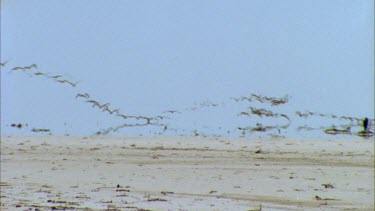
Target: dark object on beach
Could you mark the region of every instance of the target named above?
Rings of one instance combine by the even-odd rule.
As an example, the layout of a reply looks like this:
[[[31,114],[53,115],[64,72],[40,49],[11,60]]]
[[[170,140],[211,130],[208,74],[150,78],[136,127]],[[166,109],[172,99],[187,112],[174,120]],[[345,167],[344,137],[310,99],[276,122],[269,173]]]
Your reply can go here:
[[[323,184],[321,185],[325,187],[323,188],[334,188],[334,186],[332,184],[328,183],[327,184]]]
[[[368,129],[368,118],[366,117],[363,121],[364,132],[365,131],[369,130]]]
[[[254,152],[257,154],[262,153],[262,151],[263,150],[259,149]]]

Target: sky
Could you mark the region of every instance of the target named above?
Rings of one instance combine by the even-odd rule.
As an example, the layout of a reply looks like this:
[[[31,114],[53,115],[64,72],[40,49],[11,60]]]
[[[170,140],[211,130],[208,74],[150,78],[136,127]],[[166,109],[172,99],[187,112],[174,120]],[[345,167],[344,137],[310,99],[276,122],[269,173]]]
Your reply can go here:
[[[255,125],[259,121],[263,124],[285,124],[283,118],[242,118],[237,114],[250,106],[260,107],[265,106],[272,111],[288,114],[294,126],[309,124],[313,121],[316,126],[335,124],[334,120],[319,118],[313,120],[297,118],[295,112],[300,111],[374,118],[374,0],[302,0],[204,1],[98,0],[1,0],[1,63],[8,61],[1,71],[1,134],[17,134],[30,133],[31,128],[48,128],[56,134],[91,134],[103,128],[110,128],[123,123],[121,117],[103,112],[81,98],[76,97],[77,93],[89,93],[91,98],[103,103],[110,103],[111,108],[120,110],[121,114],[146,116],[167,115],[166,110],[178,110],[180,113],[169,114],[168,129],[188,134],[198,131],[209,134],[234,132],[241,125]],[[239,104],[232,99],[252,93],[272,97],[290,96],[287,105],[271,106],[256,102]],[[141,129],[121,128],[118,133],[122,135],[137,134],[152,134],[165,128],[148,126]],[[36,71],[50,75],[62,75],[64,79],[78,83],[74,88],[66,83],[60,83],[50,78],[33,75]],[[17,66],[27,66],[37,63],[37,68],[23,71],[10,71]],[[9,126],[13,123],[21,123],[28,126],[20,130]],[[218,104],[210,107],[207,103]],[[296,135],[289,131],[286,135]]]

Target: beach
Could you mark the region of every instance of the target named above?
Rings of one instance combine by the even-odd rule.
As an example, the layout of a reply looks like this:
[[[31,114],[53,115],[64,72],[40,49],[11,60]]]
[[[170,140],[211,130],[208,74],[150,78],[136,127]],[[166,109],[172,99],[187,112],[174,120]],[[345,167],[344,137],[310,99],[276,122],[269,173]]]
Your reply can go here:
[[[213,137],[121,137],[99,136],[1,136],[1,210],[49,210],[53,209],[70,210],[256,210],[374,210],[374,139],[341,139],[334,136],[330,139],[308,138],[235,138]]]

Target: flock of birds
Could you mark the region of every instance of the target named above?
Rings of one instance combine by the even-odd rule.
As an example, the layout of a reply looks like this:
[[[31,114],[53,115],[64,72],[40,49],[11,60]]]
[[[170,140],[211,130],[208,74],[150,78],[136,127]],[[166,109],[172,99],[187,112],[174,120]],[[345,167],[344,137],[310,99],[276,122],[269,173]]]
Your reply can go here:
[[[91,94],[82,92],[76,94],[75,98],[79,99],[97,109],[101,111],[122,119],[122,124],[99,130],[94,134],[101,135],[110,134],[116,132],[125,127],[145,127],[149,126],[160,127],[162,131],[173,130],[169,126],[171,121],[164,121],[171,119],[173,115],[183,114],[183,111],[173,110],[167,110],[158,115],[152,116],[123,114],[119,108],[112,108],[110,103],[103,103],[97,100],[91,98]],[[291,124],[291,117],[283,113],[277,113],[265,108],[258,108],[251,105],[254,103],[266,104],[272,107],[282,105],[289,102],[289,96],[279,97],[269,97],[251,93],[249,96],[231,97],[234,102],[245,102],[250,104],[245,111],[238,112],[236,116],[243,117],[250,117],[254,116],[270,118],[283,118],[286,124],[278,125],[264,125],[258,121],[252,126],[245,125],[235,128],[243,136],[257,132],[264,132],[276,130],[280,135],[280,131],[288,128]],[[304,112],[296,111],[295,116],[302,118],[307,118],[312,116],[343,120],[347,120],[351,122],[343,126],[338,130],[335,125],[328,128],[323,127],[313,128],[307,125],[297,127],[297,130],[321,130],[328,134],[352,134],[351,127],[364,125],[364,120],[359,118],[347,116],[341,116],[330,114],[324,114],[310,111]],[[9,73],[20,71],[25,73],[55,81],[55,82],[68,85],[74,89],[81,82],[73,82],[67,79],[62,75],[52,75],[43,72],[37,71],[39,65],[32,64],[28,66],[17,66],[12,68]],[[221,105],[218,103],[214,103],[207,101],[196,103],[191,107],[184,110],[195,111],[202,108],[215,108]],[[370,127],[364,126],[364,130],[360,131],[355,135],[364,136],[373,136],[371,129],[374,124],[374,119],[366,119]],[[32,132],[50,132],[50,129],[37,129],[33,128]],[[1,67],[7,67],[8,61],[1,63]],[[12,124],[12,127],[22,128],[16,124]],[[199,134],[194,132],[195,135]]]

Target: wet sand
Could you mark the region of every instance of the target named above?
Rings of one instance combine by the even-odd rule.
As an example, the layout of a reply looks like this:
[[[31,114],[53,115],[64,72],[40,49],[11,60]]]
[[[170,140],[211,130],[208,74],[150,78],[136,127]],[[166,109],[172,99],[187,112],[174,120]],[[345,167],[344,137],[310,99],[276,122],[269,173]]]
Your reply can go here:
[[[368,139],[266,139],[242,138],[165,137],[90,137],[44,136],[16,137],[2,136],[1,143],[1,210],[49,210],[53,209],[80,210],[258,210],[322,210],[374,210],[374,139]]]

